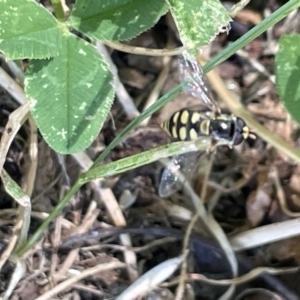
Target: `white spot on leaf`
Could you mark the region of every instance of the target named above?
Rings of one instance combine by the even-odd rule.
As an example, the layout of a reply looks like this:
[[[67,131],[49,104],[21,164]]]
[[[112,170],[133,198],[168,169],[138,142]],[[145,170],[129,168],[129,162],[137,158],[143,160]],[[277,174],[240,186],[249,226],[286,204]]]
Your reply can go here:
[[[81,106],[80,104],[79,110],[84,110],[86,108],[87,104],[88,103],[84,102],[82,104],[81,102]]]
[[[94,117],[90,115],[88,116],[87,117],[86,115],[85,120],[88,120],[89,121],[94,119]]]
[[[79,51],[79,54],[81,54],[85,56],[88,54],[83,50],[81,48]]]
[[[66,139],[67,131],[66,132],[63,128],[60,132],[57,132],[57,135],[60,135],[64,141]]]

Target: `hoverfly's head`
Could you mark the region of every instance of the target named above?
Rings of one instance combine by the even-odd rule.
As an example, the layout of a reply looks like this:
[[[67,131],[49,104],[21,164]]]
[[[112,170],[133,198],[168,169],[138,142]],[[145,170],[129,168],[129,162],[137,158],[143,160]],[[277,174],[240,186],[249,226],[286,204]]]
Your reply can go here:
[[[244,120],[238,117],[236,117],[235,127],[235,131],[232,142],[234,144],[232,145],[237,145],[241,144],[244,140],[248,139],[249,137],[255,139],[256,137],[254,133],[250,131],[249,127],[246,124]]]

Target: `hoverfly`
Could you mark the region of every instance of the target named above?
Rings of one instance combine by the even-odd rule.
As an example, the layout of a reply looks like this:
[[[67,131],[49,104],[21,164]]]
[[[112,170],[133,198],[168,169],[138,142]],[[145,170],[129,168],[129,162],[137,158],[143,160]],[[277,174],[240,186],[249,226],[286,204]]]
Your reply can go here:
[[[187,141],[192,141],[204,138],[211,138],[212,146],[221,140],[230,147],[241,144],[244,140],[248,138],[251,133],[244,120],[232,114],[226,113],[222,113],[214,99],[208,87],[208,82],[200,64],[195,60],[190,59],[183,55],[179,59],[179,67],[181,76],[187,83],[187,87],[184,91],[195,97],[199,98],[209,110],[201,111],[196,111],[185,109],[175,112],[170,119],[162,123],[161,126],[170,136],[178,140]],[[159,188],[159,195],[162,197],[168,197],[182,187],[182,185],[179,179],[180,173],[184,175],[191,173],[197,164],[198,156],[191,153],[174,156],[171,161],[163,171]]]

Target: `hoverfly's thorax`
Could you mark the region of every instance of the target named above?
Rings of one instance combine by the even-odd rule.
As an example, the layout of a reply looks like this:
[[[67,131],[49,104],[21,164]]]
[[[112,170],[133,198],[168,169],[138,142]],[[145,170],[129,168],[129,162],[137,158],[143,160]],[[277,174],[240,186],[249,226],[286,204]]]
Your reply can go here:
[[[232,120],[216,119],[210,122],[209,132],[210,132],[211,137],[217,140],[223,139],[226,140],[231,141],[233,137],[234,133],[234,123]]]
[[[249,137],[250,131],[244,120],[240,118],[233,115],[225,114],[221,114],[219,117],[210,122],[210,134],[214,139],[219,140],[221,139],[226,140],[232,145],[238,145],[242,143],[246,139]]]

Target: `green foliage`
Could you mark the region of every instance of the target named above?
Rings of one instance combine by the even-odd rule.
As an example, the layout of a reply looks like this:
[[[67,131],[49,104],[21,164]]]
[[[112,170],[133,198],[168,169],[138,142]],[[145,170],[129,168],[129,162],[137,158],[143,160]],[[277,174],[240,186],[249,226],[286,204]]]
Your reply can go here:
[[[219,0],[200,1],[198,0],[168,0],[173,17],[179,29],[180,37],[183,44],[189,51],[192,55],[197,55],[199,48],[207,45],[222,31],[229,28],[229,23],[231,19],[228,13]]]
[[[0,0],[0,50],[10,59],[35,58],[47,58],[57,56],[61,48],[62,26],[50,13],[34,0],[9,0],[11,1]]]
[[[168,11],[168,5],[162,0],[153,0],[149,1],[145,0],[120,0],[116,1],[106,0],[97,1],[83,0],[77,0],[71,15],[70,18],[71,26],[81,32],[82,32],[92,39],[115,41],[122,41],[131,39],[154,26],[158,19]]]
[[[60,55],[49,60],[32,60],[26,75],[26,93],[30,98],[39,99],[32,112],[34,118],[46,141],[55,148],[55,150],[61,153],[75,153],[89,146],[98,134],[110,109],[114,94],[111,86],[112,76],[108,71],[108,67],[92,45],[78,38],[71,33],[63,37],[63,46]]]
[[[296,122],[300,125],[300,80],[299,82],[300,74],[300,54],[299,50],[300,44],[300,34],[295,34],[293,35],[287,35],[280,38],[279,43],[279,50],[276,56],[275,64],[276,74],[276,82],[280,98],[286,108]]]
[[[206,150],[210,146],[211,142],[209,138],[204,138],[195,142],[194,141],[176,142],[168,144],[137,154],[116,161],[108,164],[95,167],[91,169],[86,172],[81,174],[80,178],[80,182],[84,184],[92,180],[103,177],[111,176],[125,172],[135,168],[137,168],[155,161],[159,159],[194,151],[198,150]]]
[[[39,129],[47,143],[56,151],[62,153],[74,153],[83,150],[90,145],[100,131],[112,104],[114,95],[111,73],[107,64],[102,57],[91,44],[69,33],[67,23],[58,22],[44,7],[32,0],[0,0],[0,49],[9,59],[19,59],[30,58],[31,60],[27,73],[25,90],[28,98],[36,99],[37,103],[32,112]],[[78,0],[71,15],[69,24],[85,35],[95,39],[106,40],[122,40],[132,38],[153,26],[161,16],[167,12],[169,6],[162,0],[148,1],[144,0],[120,1],[100,1],[90,1]]]
[[[32,113],[45,140],[55,151],[62,153],[72,153],[80,151],[89,146],[100,131],[112,104],[114,95],[112,84],[112,77],[108,65],[92,45],[81,39],[69,33],[68,27],[63,23],[58,22],[44,7],[31,0],[18,0],[10,1],[0,0],[0,20],[1,24],[0,35],[0,49],[10,58],[31,58],[26,80],[26,89],[27,97],[36,99],[37,103]]]

